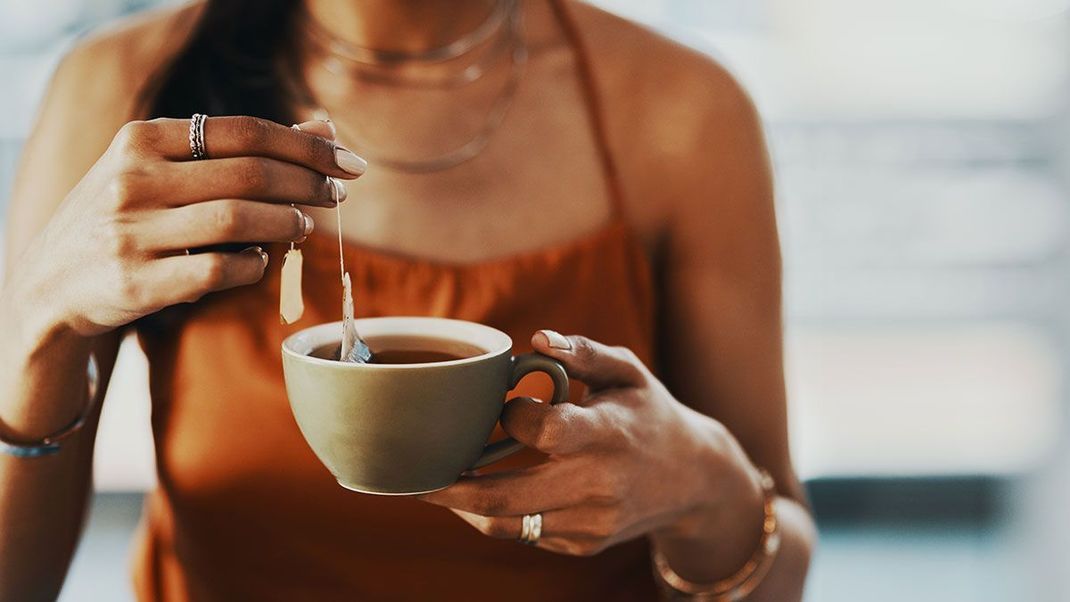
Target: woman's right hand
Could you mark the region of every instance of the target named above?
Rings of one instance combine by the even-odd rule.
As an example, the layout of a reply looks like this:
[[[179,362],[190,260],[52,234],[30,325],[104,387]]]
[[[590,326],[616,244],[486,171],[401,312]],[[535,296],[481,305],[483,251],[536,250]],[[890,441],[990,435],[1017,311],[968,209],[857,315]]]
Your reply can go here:
[[[25,321],[38,325],[37,332],[62,328],[86,337],[105,333],[173,304],[196,301],[207,293],[258,282],[264,274],[268,256],[256,246],[237,252],[210,251],[187,254],[187,249],[208,248],[227,243],[285,242],[302,240],[312,229],[312,219],[290,204],[332,207],[347,196],[343,184],[334,178],[355,179],[364,173],[366,162],[334,143],[334,129],[329,122],[313,121],[292,128],[251,117],[215,117],[205,121],[205,143],[210,159],[193,161],[188,137],[190,120],[166,119],[129,122],[119,131],[105,153],[66,198],[56,213],[11,269],[5,293],[18,300],[16,306]]]

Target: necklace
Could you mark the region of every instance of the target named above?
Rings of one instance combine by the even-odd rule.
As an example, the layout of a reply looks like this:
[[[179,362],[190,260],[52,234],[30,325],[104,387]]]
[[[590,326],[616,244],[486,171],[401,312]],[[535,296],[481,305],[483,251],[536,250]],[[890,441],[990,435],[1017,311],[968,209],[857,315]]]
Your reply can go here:
[[[508,7],[508,39],[511,43],[511,68],[507,81],[495,99],[482,124],[473,137],[452,149],[436,156],[423,158],[392,157],[361,145],[354,144],[355,149],[370,162],[389,169],[411,173],[430,173],[450,169],[475,158],[484,150],[503,121],[516,94],[528,56],[527,49],[521,29],[521,12],[517,6],[517,0],[505,0],[499,5]],[[312,109],[316,118],[328,118],[329,112],[307,92],[304,103]],[[349,141],[360,139],[360,135],[354,135],[346,125],[335,120],[335,127]]]
[[[473,31],[443,46],[418,52],[412,52],[377,49],[358,45],[339,38],[324,28],[320,23],[310,16],[306,20],[309,33],[327,48],[331,53],[340,58],[354,63],[375,64],[394,64],[412,62],[437,63],[455,59],[466,54],[490,38],[507,19],[515,2],[511,0],[498,0],[489,17]]]
[[[338,55],[332,47],[312,31],[313,26],[307,25],[309,42],[326,56],[319,65],[332,75],[349,77],[376,84],[410,88],[446,89],[458,87],[473,83],[483,77],[491,65],[514,44],[507,27],[500,27],[495,30],[495,38],[490,46],[479,51],[475,59],[457,72],[434,76],[406,74],[398,73],[397,64],[373,64],[354,61],[345,56]],[[477,54],[477,49],[474,47],[465,54]]]

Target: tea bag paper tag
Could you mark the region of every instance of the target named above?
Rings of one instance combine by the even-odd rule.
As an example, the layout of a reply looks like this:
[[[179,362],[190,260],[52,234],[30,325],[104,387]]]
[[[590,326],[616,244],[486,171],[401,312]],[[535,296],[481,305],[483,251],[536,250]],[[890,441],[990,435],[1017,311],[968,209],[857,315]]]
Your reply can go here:
[[[285,255],[281,271],[280,292],[280,319],[283,324],[292,324],[302,317],[304,309],[302,290],[302,278],[303,256],[300,249],[292,248]]]

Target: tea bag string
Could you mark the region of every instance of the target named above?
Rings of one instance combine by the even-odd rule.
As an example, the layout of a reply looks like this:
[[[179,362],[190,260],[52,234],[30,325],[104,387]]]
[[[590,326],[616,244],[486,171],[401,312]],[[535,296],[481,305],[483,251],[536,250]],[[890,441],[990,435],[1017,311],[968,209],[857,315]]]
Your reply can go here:
[[[343,245],[342,224],[341,207],[341,203],[336,203],[335,206],[336,210],[337,230],[338,247],[339,251],[340,273],[343,277],[346,271],[345,269]]]
[[[291,240],[289,245],[289,249],[290,251],[294,251],[296,247],[296,245],[295,241]],[[296,204],[291,203],[291,207],[297,211]]]
[[[342,300],[343,319],[342,324],[342,341],[339,353],[339,359],[344,362],[367,363],[371,358],[371,351],[357,333],[355,324],[354,305],[352,291],[352,283],[349,275],[345,268],[340,205],[336,205],[336,213],[338,229],[339,253],[339,261],[343,293]]]
[[[296,245],[295,241],[291,240],[289,247],[290,252],[296,249]],[[301,131],[298,124],[292,124],[291,128],[296,130]],[[296,204],[291,203],[291,207],[296,211]]]

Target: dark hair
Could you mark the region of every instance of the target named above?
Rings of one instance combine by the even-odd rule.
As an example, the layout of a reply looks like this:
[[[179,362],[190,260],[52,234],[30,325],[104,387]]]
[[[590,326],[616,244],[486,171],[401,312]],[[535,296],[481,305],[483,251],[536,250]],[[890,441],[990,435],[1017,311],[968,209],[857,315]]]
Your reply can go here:
[[[151,74],[139,93],[136,118],[172,117],[188,119],[194,112],[215,115],[250,115],[288,124],[294,122],[293,111],[294,87],[287,85],[283,72],[292,56],[292,37],[289,30],[299,8],[300,0],[207,0],[198,20],[181,49],[155,73]],[[189,305],[177,305],[137,320],[135,328],[144,336],[167,336],[189,316]]]
[[[280,69],[292,56],[289,29],[301,0],[207,0],[198,21],[185,44],[175,57],[150,78],[140,94],[140,116],[186,118],[196,112],[212,115],[244,114],[260,117],[283,123],[292,123],[292,91],[283,78]]]

